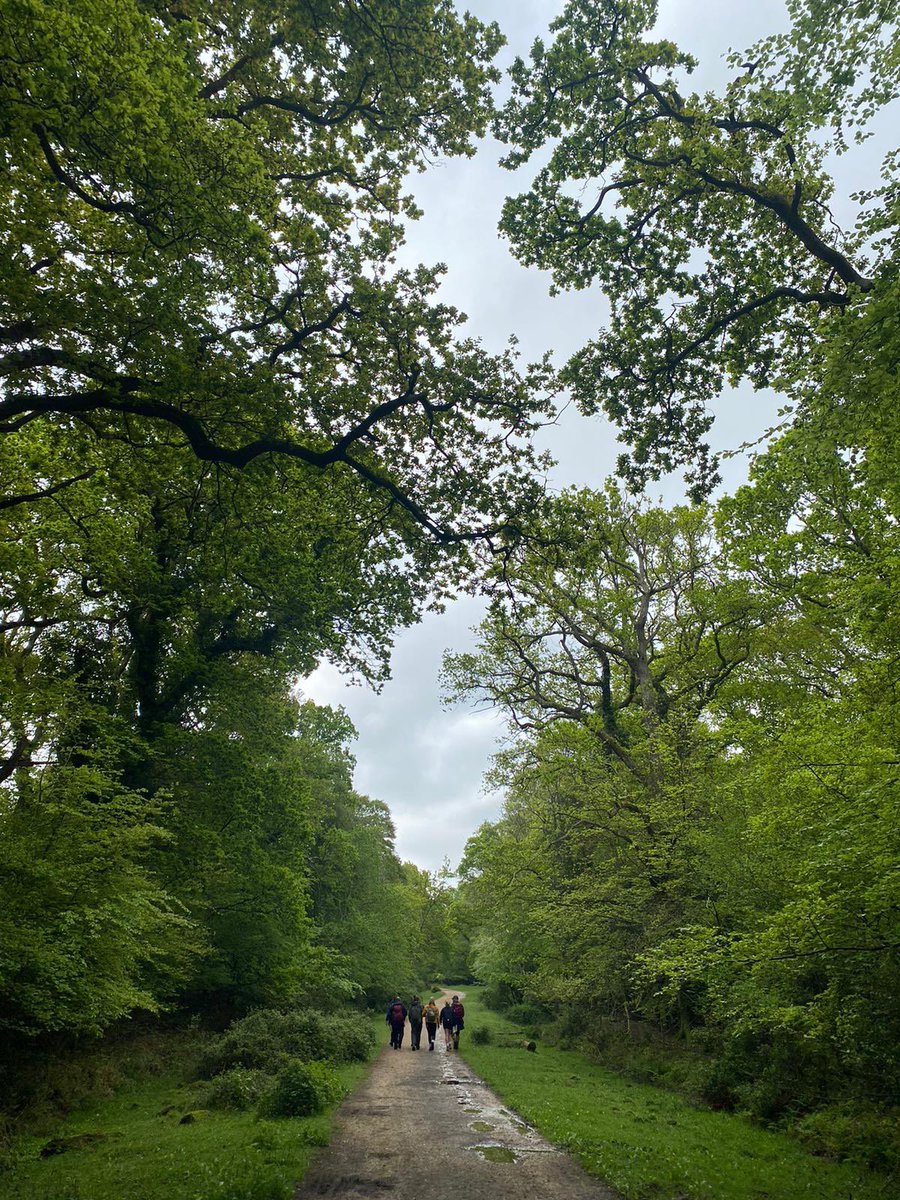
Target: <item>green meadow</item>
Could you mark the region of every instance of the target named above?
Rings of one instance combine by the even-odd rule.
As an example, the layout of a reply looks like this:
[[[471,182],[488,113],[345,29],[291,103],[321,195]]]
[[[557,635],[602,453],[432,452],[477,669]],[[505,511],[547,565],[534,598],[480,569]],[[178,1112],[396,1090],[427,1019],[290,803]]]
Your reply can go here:
[[[588,1171],[618,1189],[627,1200],[886,1200],[892,1193],[887,1179],[814,1156],[785,1134],[757,1127],[745,1118],[695,1106],[675,1093],[629,1080],[589,1060],[583,1053],[538,1044],[535,1054],[523,1049],[524,1030],[481,1005],[477,988],[466,990],[466,1025],[460,1053],[518,1114],[558,1145],[571,1151]],[[489,1031],[490,1041],[481,1045],[472,1039],[479,1029]]]

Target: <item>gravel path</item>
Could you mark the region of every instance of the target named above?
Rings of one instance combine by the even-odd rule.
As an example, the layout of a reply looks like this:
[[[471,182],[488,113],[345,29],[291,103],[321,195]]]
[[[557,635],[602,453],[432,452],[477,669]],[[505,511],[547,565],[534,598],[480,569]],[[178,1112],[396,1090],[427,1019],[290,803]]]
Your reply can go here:
[[[423,1050],[412,1052],[408,1026],[401,1051],[385,1046],[366,1081],[341,1106],[332,1143],[319,1154],[295,1196],[295,1200],[331,1197],[354,1200],[382,1197],[386,1200],[552,1200],[617,1200],[617,1194],[590,1176],[574,1161],[514,1115],[458,1055],[439,1046],[429,1053],[423,1028]]]

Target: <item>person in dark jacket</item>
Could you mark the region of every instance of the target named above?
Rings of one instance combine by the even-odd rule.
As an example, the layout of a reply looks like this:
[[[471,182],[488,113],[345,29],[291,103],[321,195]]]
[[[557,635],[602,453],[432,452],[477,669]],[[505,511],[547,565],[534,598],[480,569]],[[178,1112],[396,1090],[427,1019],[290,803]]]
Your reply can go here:
[[[415,995],[409,1008],[409,1018],[411,1030],[411,1049],[414,1051],[420,1049],[421,1036],[423,1017],[423,1006],[419,997]]]
[[[400,1050],[402,1044],[407,1014],[407,1009],[401,1000],[399,996],[395,996],[387,1007],[386,1020],[390,1027],[391,1031],[390,1043],[392,1048]]]
[[[443,1030],[445,1042],[445,1048],[449,1050],[453,1048],[452,1035],[453,1015],[450,999],[445,999],[444,1005],[440,1012],[440,1022]]]
[[[451,1026],[453,1049],[458,1050],[460,1033],[464,1027],[464,1007],[458,995],[453,995],[451,1002],[451,1008],[452,1022]]]

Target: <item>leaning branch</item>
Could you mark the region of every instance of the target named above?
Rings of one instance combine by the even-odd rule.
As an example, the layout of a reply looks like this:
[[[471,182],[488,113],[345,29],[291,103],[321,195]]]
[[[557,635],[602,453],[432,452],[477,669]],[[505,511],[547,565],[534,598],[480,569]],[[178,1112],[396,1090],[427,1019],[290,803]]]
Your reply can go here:
[[[406,391],[379,406],[327,449],[315,450],[285,438],[261,437],[237,447],[224,446],[212,440],[201,422],[191,414],[167,402],[122,396],[102,387],[90,392],[45,396],[17,395],[0,404],[0,419],[26,414],[28,419],[52,413],[64,413],[77,416],[100,410],[120,415],[131,415],[164,422],[180,430],[195,455],[201,460],[244,469],[259,457],[273,455],[296,459],[312,467],[323,470],[342,463],[376,489],[384,492],[440,543],[449,545],[485,540],[509,528],[506,522],[461,532],[446,529],[427,513],[421,505],[392,479],[350,453],[350,449],[369,433],[376,421],[421,398],[413,391],[415,375]],[[16,424],[10,421],[7,430]]]

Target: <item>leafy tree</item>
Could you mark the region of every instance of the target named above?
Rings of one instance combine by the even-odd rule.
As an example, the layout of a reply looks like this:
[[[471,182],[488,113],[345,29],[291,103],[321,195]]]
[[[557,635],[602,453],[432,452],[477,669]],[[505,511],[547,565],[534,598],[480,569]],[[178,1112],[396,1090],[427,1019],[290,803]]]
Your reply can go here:
[[[201,940],[179,901],[165,890],[151,868],[155,851],[170,840],[166,828],[169,807],[161,796],[152,801],[124,786],[118,768],[122,741],[130,738],[126,728],[112,726],[104,710],[72,698],[59,718],[93,728],[93,751],[70,754],[61,746],[57,762],[21,784],[14,804],[7,788],[0,793],[0,1022],[9,1036],[62,1030],[96,1034],[137,1007],[158,1011],[161,998],[171,994],[188,979],[191,962],[201,948]]]
[[[708,719],[718,694],[747,657],[760,615],[747,588],[728,580],[703,510],[678,509],[668,512],[630,503],[611,488],[604,493],[564,493],[529,544],[506,558],[476,654],[448,657],[446,677],[458,694],[481,693],[503,708],[523,735],[517,754],[499,759],[494,781],[509,790],[505,816],[497,830],[482,837],[465,859],[483,873],[482,854],[490,863],[487,910],[504,914],[488,919],[488,959],[508,956],[499,980],[523,973],[541,999],[603,1001],[623,1012],[636,1002],[627,971],[636,954],[682,922],[717,890],[699,853],[709,822],[731,819],[715,792],[721,781],[720,746]],[[484,941],[477,939],[476,968],[483,970]]]
[[[526,193],[507,202],[501,225],[520,261],[549,269],[558,288],[599,286],[612,308],[609,325],[569,362],[564,374],[583,412],[606,411],[634,448],[619,463],[632,483],[684,464],[695,496],[706,492],[717,476],[703,437],[712,422],[704,405],[726,385],[747,377],[755,386],[791,387],[812,349],[840,334],[847,316],[858,321],[888,289],[895,297],[896,155],[887,156],[883,185],[857,194],[859,220],[852,234],[838,229],[829,207],[834,186],[824,167],[828,151],[845,149],[848,129],[861,141],[878,111],[898,94],[897,17],[892,7],[849,0],[836,8],[823,0],[790,0],[791,29],[728,59],[736,75],[721,94],[686,91],[695,61],[671,42],[649,37],[658,12],[655,0],[571,0],[552,26],[552,43],[535,42],[528,64],[518,59],[512,70],[513,96],[495,124],[500,137],[514,144],[505,164],[516,168],[551,141],[549,158]]]
[[[540,369],[529,383],[518,378],[511,353],[491,358],[475,342],[456,339],[459,314],[432,301],[438,271],[397,269],[392,258],[414,206],[402,191],[403,178],[432,155],[469,153],[489,114],[490,61],[502,41],[497,27],[458,17],[447,0],[295,5],[282,2],[172,5],[139,0],[79,0],[64,10],[45,0],[16,0],[1,21],[3,133],[12,169],[3,176],[2,343],[2,431],[10,438],[36,423],[76,449],[79,431],[123,443],[140,456],[170,441],[229,473],[278,457],[292,483],[314,472],[380,504],[386,539],[393,541],[399,528],[450,544],[503,527],[533,494],[526,436],[540,411]],[[31,480],[1,503],[26,502],[64,487],[82,471],[73,454],[74,471]]]

